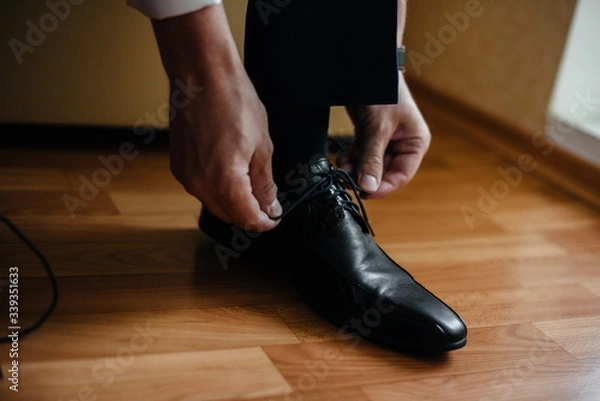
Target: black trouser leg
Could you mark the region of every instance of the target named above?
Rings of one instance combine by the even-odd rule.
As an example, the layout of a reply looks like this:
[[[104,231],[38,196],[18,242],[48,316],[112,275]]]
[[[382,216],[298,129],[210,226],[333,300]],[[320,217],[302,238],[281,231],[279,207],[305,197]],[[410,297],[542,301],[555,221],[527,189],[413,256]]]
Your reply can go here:
[[[274,144],[273,167],[274,178],[280,190],[285,190],[286,186],[285,177],[291,171],[298,168],[298,165],[308,164],[315,156],[326,155],[326,150],[330,107],[306,107],[279,105],[273,106],[267,106],[270,134]]]
[[[330,105],[395,103],[397,99],[396,36],[397,0],[379,0],[367,6],[363,0],[295,0],[272,2],[249,0],[246,18],[244,52],[246,70],[268,112],[271,137],[274,143],[273,166],[276,184],[283,190],[285,175],[299,164],[307,163],[317,154],[325,154]]]

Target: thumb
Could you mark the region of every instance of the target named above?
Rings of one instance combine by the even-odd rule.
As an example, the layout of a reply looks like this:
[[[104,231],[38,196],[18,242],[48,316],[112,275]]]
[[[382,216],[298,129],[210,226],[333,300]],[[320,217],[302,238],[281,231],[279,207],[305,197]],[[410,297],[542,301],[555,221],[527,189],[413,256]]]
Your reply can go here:
[[[273,179],[272,172],[271,157],[271,153],[267,151],[257,151],[254,156],[249,167],[249,173],[253,194],[259,203],[260,209],[270,217],[276,217],[281,215],[282,211],[282,207],[277,198],[277,187]]]
[[[364,142],[361,144],[359,153],[357,177],[359,187],[368,193],[375,193],[379,189],[383,172],[383,163],[386,144],[379,135],[369,135],[364,137]]]

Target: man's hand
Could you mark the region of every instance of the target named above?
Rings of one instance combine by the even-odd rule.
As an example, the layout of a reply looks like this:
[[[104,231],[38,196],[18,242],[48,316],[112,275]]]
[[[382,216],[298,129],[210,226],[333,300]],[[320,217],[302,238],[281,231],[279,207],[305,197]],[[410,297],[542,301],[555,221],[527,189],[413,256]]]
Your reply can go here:
[[[187,191],[199,199],[208,210],[222,220],[248,230],[265,231],[273,228],[279,223],[269,218],[281,214],[281,206],[276,198],[277,189],[272,177],[271,161],[273,146],[268,133],[268,121],[266,111],[245,71],[229,29],[226,16],[222,5],[215,5],[190,14],[152,22],[164,65],[174,91],[178,83],[203,88],[181,108],[176,110],[170,126],[171,144],[171,170],[178,181],[182,183]]]
[[[399,104],[386,105],[348,106],[347,110],[355,126],[356,141],[337,159],[337,166],[354,174],[358,184],[365,193],[363,198],[368,199],[382,198],[407,184],[415,175],[430,144],[431,136],[430,131],[406,84],[403,74],[399,76]]]
[[[178,111],[171,124],[171,171],[189,193],[201,200],[204,206],[223,221],[233,223],[244,229],[263,231],[274,227],[278,224],[268,217],[281,214],[281,207],[276,199],[277,188],[272,178],[271,161],[273,146],[268,133],[267,115],[250,82],[242,77],[230,77],[230,81],[208,84],[184,110]]]

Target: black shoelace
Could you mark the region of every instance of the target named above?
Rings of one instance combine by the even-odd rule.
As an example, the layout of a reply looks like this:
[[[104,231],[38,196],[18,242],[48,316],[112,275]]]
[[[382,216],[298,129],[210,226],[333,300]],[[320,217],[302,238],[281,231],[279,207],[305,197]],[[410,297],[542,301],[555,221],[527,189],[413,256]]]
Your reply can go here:
[[[20,339],[41,327],[52,314],[57,305],[59,292],[58,291],[58,285],[51,267],[45,257],[31,241],[6,217],[0,215],[0,220],[36,255],[44,267],[52,287],[53,294],[51,303],[48,308],[40,317],[36,322],[18,332],[18,337]],[[10,336],[0,337],[0,343],[10,343],[12,340]],[[0,379],[3,379],[2,370],[0,366]]]
[[[319,177],[305,188],[300,189],[300,196],[287,207],[280,216],[271,217],[272,220],[280,220],[286,216],[300,204],[312,198],[317,198],[324,195],[331,195],[335,197],[341,202],[341,206],[348,210],[363,221],[370,234],[374,236],[374,232],[369,222],[365,208],[360,196],[362,189],[356,184],[348,173],[344,170],[332,167],[329,171],[313,173],[313,177]],[[282,200],[288,199],[294,195],[298,196],[299,189],[293,189],[279,194],[278,197],[283,205]],[[352,197],[346,190],[346,188],[351,189],[358,204],[353,201]],[[333,188],[334,194],[329,193]]]

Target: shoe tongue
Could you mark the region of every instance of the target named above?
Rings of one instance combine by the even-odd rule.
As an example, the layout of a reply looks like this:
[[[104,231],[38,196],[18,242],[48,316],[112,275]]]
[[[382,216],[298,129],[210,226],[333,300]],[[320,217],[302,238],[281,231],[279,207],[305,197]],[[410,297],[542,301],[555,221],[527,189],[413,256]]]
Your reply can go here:
[[[344,199],[337,193],[337,189],[332,186],[329,189],[329,195],[321,198],[313,200],[313,205],[320,209],[321,219],[322,226],[330,228],[336,226],[344,218],[344,214],[343,210],[346,208],[348,212],[352,217],[361,227],[364,232],[369,234],[370,230],[365,220],[356,210],[349,208],[343,206]],[[332,166],[328,158],[324,157],[320,157],[311,163],[309,168],[310,174],[316,175],[318,173],[328,172],[332,170]]]
[[[332,182],[325,187],[318,188],[319,196],[309,198],[304,201],[315,218],[314,223],[327,231],[337,226],[339,222],[343,220],[349,213],[352,217],[361,227],[365,233],[369,231],[362,216],[352,208],[348,207],[348,199],[341,195],[343,188]],[[313,183],[322,182],[323,178],[323,173],[329,173],[334,170],[328,158],[323,155],[317,158],[313,158],[309,164],[300,165],[295,172],[296,176],[291,176],[293,182],[303,182],[297,178],[302,177],[306,186]],[[307,186],[297,188],[290,188],[288,194],[288,200],[294,202],[303,196],[302,190]],[[338,181],[334,177],[332,181]]]

